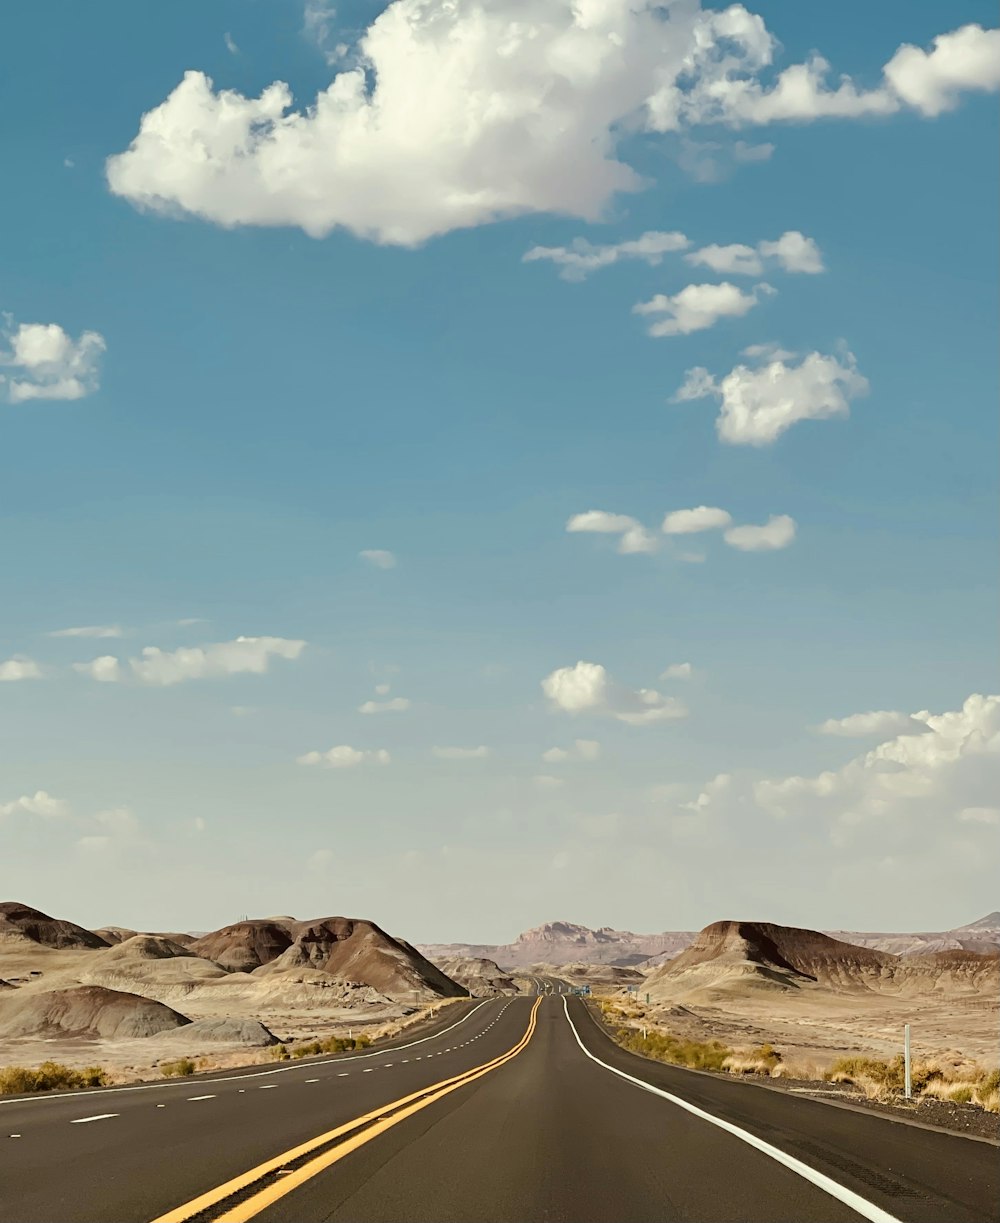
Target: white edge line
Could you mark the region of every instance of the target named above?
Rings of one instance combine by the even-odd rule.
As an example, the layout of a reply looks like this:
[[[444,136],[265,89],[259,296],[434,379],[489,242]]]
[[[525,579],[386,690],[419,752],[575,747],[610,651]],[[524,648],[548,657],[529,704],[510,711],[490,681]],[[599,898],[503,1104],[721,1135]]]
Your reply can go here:
[[[114,1113],[108,1113],[81,1118],[71,1119],[69,1123],[72,1124],[79,1124],[117,1117],[120,1114]]]
[[[409,1048],[441,1037],[466,1021],[492,999],[485,999],[450,1027],[405,1045],[394,1045],[365,1054],[359,1054],[349,1057],[333,1058],[318,1062],[309,1062],[304,1065],[283,1066],[248,1074],[241,1074],[204,1080],[208,1084],[238,1081],[326,1065],[366,1059]],[[59,1093],[34,1094],[29,1096],[0,1098],[0,1105],[35,1103],[56,1099],[93,1097],[99,1094],[142,1091],[179,1086],[178,1080],[174,1079],[139,1085],[93,1089],[85,1093],[75,1091]]]
[[[605,1069],[642,1089],[665,1099],[694,1115],[724,1130],[758,1150],[841,1202],[872,1223],[901,1223],[898,1219],[849,1189],[749,1132],[713,1115],[678,1097],[614,1067],[598,1058],[586,1048],[569,1013],[565,996],[563,1002],[565,1016],[572,1030],[577,1043],[586,1056]]]

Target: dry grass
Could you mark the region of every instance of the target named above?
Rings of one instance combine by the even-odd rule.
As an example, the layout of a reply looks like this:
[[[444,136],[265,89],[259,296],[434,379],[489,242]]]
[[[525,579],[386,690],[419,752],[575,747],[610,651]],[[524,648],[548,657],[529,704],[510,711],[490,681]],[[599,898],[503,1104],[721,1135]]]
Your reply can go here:
[[[46,1061],[36,1068],[18,1067],[0,1068],[0,1094],[16,1094],[65,1089],[78,1089],[106,1085],[107,1074],[101,1067],[91,1067],[77,1070],[53,1061]]]
[[[179,1058],[172,1061],[161,1063],[159,1068],[161,1074],[165,1077],[185,1077],[194,1074],[196,1069],[195,1062],[189,1058]]]
[[[962,1104],[973,1104],[989,1112],[1000,1112],[1000,1070],[987,1071],[977,1066],[965,1067],[956,1072],[945,1069],[935,1062],[915,1062],[911,1071],[912,1092],[915,1099],[936,1099]],[[905,1092],[905,1073],[903,1057],[899,1056],[890,1061],[861,1057],[842,1058],[823,1075],[828,1081],[848,1084],[857,1088],[866,1098],[882,1102],[898,1100]]]
[[[778,1077],[775,1073],[779,1068],[782,1055],[769,1044],[765,1044],[746,1053],[736,1052],[725,1059],[722,1068],[733,1074]]]

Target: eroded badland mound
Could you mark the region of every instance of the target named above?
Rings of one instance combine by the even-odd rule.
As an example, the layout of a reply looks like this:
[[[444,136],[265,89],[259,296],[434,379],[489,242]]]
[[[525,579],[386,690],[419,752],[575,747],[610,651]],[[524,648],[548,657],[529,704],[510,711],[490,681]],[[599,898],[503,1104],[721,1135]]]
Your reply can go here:
[[[32,943],[56,949],[94,949],[108,947],[108,942],[97,934],[69,921],[54,918],[21,902],[0,902],[0,943]]]
[[[7,1038],[69,1036],[122,1040],[147,1037],[189,1024],[187,1018],[160,1002],[97,986],[79,986],[51,991],[18,990],[0,999],[0,1035]]]

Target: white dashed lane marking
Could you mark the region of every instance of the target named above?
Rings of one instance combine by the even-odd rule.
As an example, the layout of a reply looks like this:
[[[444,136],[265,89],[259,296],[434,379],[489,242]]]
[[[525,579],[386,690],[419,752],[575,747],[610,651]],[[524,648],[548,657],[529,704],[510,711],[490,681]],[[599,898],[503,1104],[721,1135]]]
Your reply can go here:
[[[213,1093],[208,1095],[204,1095],[193,1097],[188,1097],[188,1102],[193,1102],[217,1098]]]
[[[72,1124],[79,1124],[113,1118],[119,1116],[119,1114],[113,1113],[101,1114],[88,1117],[74,1119],[69,1122]]]
[[[311,1079],[304,1080],[306,1081],[304,1082],[308,1084],[312,1083],[316,1083],[320,1081],[319,1079],[315,1078]]]
[[[269,1084],[267,1085],[262,1085],[257,1089],[262,1090],[275,1089],[279,1084]]]

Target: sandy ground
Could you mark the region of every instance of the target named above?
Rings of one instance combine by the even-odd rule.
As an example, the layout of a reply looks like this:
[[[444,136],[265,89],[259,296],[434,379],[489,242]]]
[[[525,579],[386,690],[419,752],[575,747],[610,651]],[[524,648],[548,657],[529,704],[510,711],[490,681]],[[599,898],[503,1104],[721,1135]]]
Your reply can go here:
[[[627,1010],[675,1034],[697,1040],[718,1039],[738,1049],[772,1043],[786,1062],[820,1071],[838,1058],[857,1053],[886,1058],[902,1052],[904,1024],[910,1023],[913,1057],[959,1064],[970,1061],[989,1067],[1000,1064],[1000,1001],[986,998],[904,997],[860,993],[836,994],[825,989],[789,996],[783,994],[758,994],[751,998],[731,998],[722,1006],[645,1005],[643,993]]]

